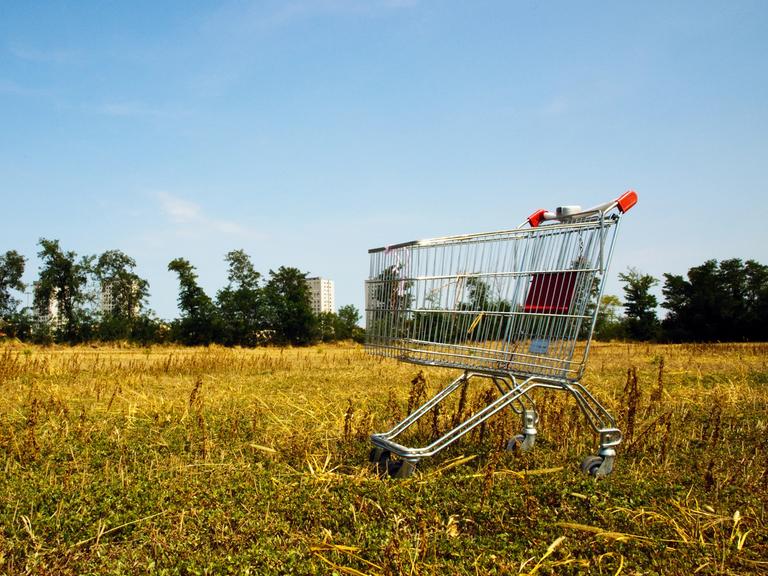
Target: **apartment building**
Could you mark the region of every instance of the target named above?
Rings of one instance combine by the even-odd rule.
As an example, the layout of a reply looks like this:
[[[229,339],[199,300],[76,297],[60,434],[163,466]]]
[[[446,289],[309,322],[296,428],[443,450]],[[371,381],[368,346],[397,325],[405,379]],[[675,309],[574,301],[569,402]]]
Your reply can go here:
[[[335,312],[335,296],[334,281],[318,277],[306,278],[310,289],[310,300],[313,312],[317,314],[324,312]]]

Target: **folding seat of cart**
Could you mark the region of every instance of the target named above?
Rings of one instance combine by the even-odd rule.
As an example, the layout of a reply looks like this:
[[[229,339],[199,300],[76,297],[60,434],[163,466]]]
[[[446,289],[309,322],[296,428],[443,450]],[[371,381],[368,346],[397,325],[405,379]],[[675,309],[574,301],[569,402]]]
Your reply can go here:
[[[532,280],[524,306],[524,313],[568,315],[575,290],[577,275],[577,271],[566,271],[538,272],[533,274]]]
[[[522,309],[523,315],[512,329],[516,336],[509,335],[514,343],[506,363],[507,370],[515,365],[525,373],[540,375],[554,372],[562,366],[562,360],[557,357],[566,352],[559,347],[563,344],[566,327],[571,324],[572,305],[580,270],[536,271],[530,275],[530,283]],[[549,346],[559,340],[556,351]],[[521,350],[520,345],[531,345],[526,351]]]

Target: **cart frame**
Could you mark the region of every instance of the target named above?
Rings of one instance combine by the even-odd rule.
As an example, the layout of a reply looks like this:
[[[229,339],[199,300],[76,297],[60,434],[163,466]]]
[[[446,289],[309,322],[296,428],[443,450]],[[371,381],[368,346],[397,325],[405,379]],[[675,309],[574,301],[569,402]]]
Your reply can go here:
[[[509,440],[508,449],[532,450],[537,433],[538,416],[531,392],[540,388],[570,393],[599,439],[598,453],[583,459],[582,470],[594,476],[610,475],[622,436],[612,416],[580,382],[586,365],[599,306],[621,216],[637,203],[637,194],[632,189],[615,200],[584,210],[576,206],[559,207],[555,212],[537,210],[517,229],[414,241],[370,250],[371,270],[366,285],[366,349],[370,353],[410,363],[463,370],[459,376],[388,431],[371,435],[371,459],[382,473],[400,477],[411,475],[420,459],[433,456],[505,408],[509,408],[521,418],[522,432]],[[423,447],[407,447],[396,438],[472,379],[490,379],[500,395]]]

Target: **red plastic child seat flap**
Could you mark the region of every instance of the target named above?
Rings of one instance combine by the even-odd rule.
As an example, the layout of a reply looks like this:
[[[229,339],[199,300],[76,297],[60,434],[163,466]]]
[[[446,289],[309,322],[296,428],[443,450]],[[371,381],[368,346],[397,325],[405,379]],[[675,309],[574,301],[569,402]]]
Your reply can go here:
[[[565,314],[569,311],[575,288],[577,275],[577,271],[563,271],[561,272],[540,272],[533,275],[531,285],[524,306],[524,312],[531,313],[556,314]]]

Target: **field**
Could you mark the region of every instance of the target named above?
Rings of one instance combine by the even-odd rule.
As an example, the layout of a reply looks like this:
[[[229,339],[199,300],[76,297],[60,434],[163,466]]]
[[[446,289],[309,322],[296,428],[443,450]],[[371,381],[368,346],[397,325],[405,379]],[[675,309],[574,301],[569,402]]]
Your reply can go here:
[[[625,434],[613,476],[596,480],[581,473],[579,463],[597,444],[571,399],[550,393],[536,395],[541,417],[536,448],[526,455],[500,450],[520,426],[512,413],[501,415],[425,463],[408,479],[380,479],[368,465],[369,433],[385,430],[414,404],[454,377],[456,372],[419,367],[371,357],[354,344],[300,349],[40,348],[5,343],[0,349],[0,574],[605,574],[747,574],[768,572],[768,345],[663,345],[594,344],[584,383],[616,416]],[[441,430],[494,394],[485,382],[473,383],[463,401],[456,399],[414,431],[413,441]]]

